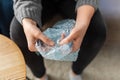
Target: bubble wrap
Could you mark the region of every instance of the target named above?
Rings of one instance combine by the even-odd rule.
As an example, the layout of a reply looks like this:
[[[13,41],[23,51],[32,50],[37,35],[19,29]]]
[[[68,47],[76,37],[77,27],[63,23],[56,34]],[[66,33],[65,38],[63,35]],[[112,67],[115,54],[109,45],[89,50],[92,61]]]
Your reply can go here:
[[[40,41],[37,41],[36,45],[37,51],[38,49],[37,55],[38,53],[41,54],[44,58],[53,60],[66,61],[76,61],[78,54],[78,52],[79,50],[75,52],[72,52],[72,47],[71,49],[72,45],[72,42],[68,43],[69,44],[65,44],[61,46],[60,47],[59,43],[61,36],[62,33],[66,34],[65,35],[66,38],[70,33],[71,29],[73,28],[75,24],[75,20],[71,19],[65,19],[67,20],[62,20],[58,22],[51,28],[46,29],[43,33],[48,37],[55,42],[55,45],[53,46],[52,47],[47,45],[39,40]]]

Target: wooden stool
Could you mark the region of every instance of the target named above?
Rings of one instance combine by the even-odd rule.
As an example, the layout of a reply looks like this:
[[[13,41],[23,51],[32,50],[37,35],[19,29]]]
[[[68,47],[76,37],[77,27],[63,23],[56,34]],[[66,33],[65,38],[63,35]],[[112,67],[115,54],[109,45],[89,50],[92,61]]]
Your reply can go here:
[[[20,50],[14,42],[8,38],[2,35],[0,35],[0,80],[25,80],[26,78],[26,67],[24,59],[22,54]]]

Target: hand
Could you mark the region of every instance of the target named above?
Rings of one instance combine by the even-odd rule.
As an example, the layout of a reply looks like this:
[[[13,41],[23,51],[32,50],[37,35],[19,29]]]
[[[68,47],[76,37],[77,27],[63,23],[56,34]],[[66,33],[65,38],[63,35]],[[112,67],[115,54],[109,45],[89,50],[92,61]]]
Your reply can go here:
[[[23,24],[24,33],[25,33],[27,40],[28,45],[28,49],[31,51],[36,51],[35,44],[37,40],[41,40],[42,41],[48,45],[53,46],[54,44],[54,42],[43,34],[37,26],[35,21],[32,20],[28,18],[24,18],[22,22]]]
[[[82,5],[84,6],[80,6],[77,10],[77,14],[75,27],[73,28],[69,36],[63,39],[64,36],[62,34],[62,40],[60,41],[60,45],[66,44],[70,42],[73,42],[72,51],[77,51],[80,47],[85,34],[90,22],[93,15],[95,11],[95,10],[92,6],[88,5]]]
[[[68,43],[71,42],[73,43],[72,50],[73,52],[79,50],[80,46],[82,42],[83,37],[81,32],[83,32],[81,30],[76,27],[74,27],[70,33],[65,39],[64,37],[66,36],[63,34],[62,33],[61,37],[60,45],[63,45]]]

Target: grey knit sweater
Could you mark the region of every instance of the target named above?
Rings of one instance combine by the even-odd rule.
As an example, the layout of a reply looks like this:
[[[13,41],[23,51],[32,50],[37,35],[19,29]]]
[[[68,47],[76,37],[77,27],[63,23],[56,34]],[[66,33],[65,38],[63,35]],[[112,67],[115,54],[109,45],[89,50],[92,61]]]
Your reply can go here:
[[[14,2],[14,6],[13,4],[14,9],[14,13],[18,21],[21,23],[22,19],[26,17],[29,18],[30,18],[37,22],[38,25],[41,26],[41,12],[42,8],[41,4],[41,0],[13,0]],[[93,6],[96,10],[98,5],[97,2],[99,0],[74,0],[77,1],[76,8],[76,9],[81,6],[86,4],[89,5]]]

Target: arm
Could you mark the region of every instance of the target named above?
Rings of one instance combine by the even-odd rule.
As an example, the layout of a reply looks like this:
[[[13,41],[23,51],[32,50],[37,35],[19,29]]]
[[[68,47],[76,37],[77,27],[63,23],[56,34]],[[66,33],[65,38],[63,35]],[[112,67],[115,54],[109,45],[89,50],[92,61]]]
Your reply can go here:
[[[55,43],[52,41],[43,34],[37,26],[37,23],[41,28],[41,11],[42,7],[41,4],[41,0],[14,0],[14,9],[15,15],[17,19],[23,26],[24,31],[27,41],[29,50],[32,51],[36,51],[35,44],[38,39],[43,41],[44,42],[49,45],[53,45]]]
[[[22,24],[22,20],[25,18],[28,18],[34,20],[40,27],[41,25],[41,12],[42,8],[41,4],[41,0],[13,0],[14,2],[13,6],[14,10],[15,16],[20,23]]]
[[[63,39],[60,43],[60,45],[66,44],[72,41],[73,43],[73,51],[75,51],[79,49],[80,47],[85,34],[90,22],[93,15],[96,9],[95,7],[88,4],[84,4],[80,6],[76,9],[77,13],[76,22],[75,26],[72,30],[69,36]],[[83,0],[78,0],[81,1]]]

